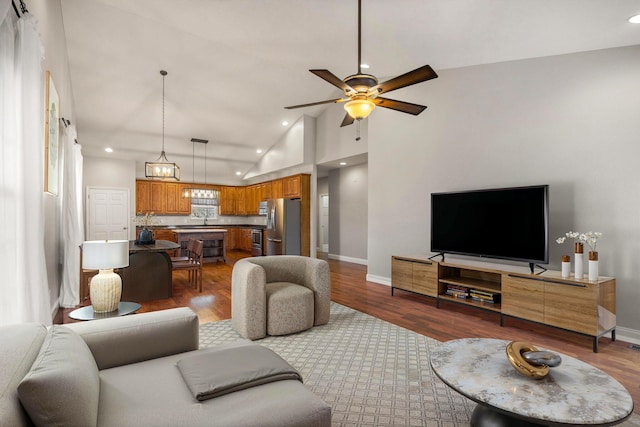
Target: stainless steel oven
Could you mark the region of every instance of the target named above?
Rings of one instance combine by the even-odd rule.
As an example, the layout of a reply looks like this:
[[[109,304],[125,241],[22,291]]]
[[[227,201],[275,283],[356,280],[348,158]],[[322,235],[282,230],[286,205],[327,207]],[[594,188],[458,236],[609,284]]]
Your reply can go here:
[[[252,256],[263,256],[263,229],[251,229],[251,252]]]

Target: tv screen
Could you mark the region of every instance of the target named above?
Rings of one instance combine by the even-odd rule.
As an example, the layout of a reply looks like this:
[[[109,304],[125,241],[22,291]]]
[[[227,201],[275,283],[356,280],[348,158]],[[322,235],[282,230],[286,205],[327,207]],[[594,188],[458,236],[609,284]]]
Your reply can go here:
[[[548,185],[442,193],[431,193],[431,252],[447,253],[542,263],[548,263]]]

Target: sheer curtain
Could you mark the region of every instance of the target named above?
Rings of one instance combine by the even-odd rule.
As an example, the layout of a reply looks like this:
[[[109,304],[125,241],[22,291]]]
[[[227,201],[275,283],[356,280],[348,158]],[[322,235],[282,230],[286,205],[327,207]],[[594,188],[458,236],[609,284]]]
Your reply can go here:
[[[64,247],[63,251],[64,255],[61,293],[60,298],[60,306],[70,308],[79,304],[79,274],[80,268],[79,257],[80,253],[79,247],[84,240],[82,205],[82,185],[83,159],[81,151],[81,145],[75,142],[77,135],[74,124],[65,128],[64,137],[64,162],[62,224],[62,238]]]
[[[17,21],[9,0],[0,0],[0,271],[2,275],[0,282],[0,324],[33,321],[51,324],[51,313],[44,252],[44,214],[43,175],[44,153],[43,75],[41,67],[43,52],[37,29],[37,22],[33,16],[26,14]]]

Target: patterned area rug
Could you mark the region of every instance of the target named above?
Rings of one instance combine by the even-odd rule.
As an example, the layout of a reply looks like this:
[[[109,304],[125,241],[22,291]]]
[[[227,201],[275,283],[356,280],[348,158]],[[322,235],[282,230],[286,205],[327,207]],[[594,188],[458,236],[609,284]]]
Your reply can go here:
[[[444,427],[469,426],[469,418],[476,404],[448,388],[432,373],[429,363],[429,353],[439,342],[435,340],[332,302],[331,309],[331,320],[327,325],[316,327],[304,332],[282,337],[268,337],[256,342],[273,350],[286,360],[302,374],[305,385],[332,407],[332,425],[337,426],[413,426]],[[232,327],[230,320],[201,324],[200,331],[201,347],[208,347],[241,339]],[[640,426],[639,417],[635,415],[622,426]]]

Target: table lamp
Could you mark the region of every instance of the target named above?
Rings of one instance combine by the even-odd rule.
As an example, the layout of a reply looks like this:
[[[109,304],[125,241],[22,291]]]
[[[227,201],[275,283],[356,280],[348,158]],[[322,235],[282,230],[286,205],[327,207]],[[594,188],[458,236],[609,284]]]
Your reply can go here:
[[[128,240],[100,240],[96,241],[84,241],[82,247],[82,269],[99,270],[99,274],[93,277],[90,282],[90,297],[94,312],[99,313],[109,312],[117,310],[120,301],[122,290],[122,281],[120,276],[113,271],[114,268],[120,268],[129,266],[129,244]]]

